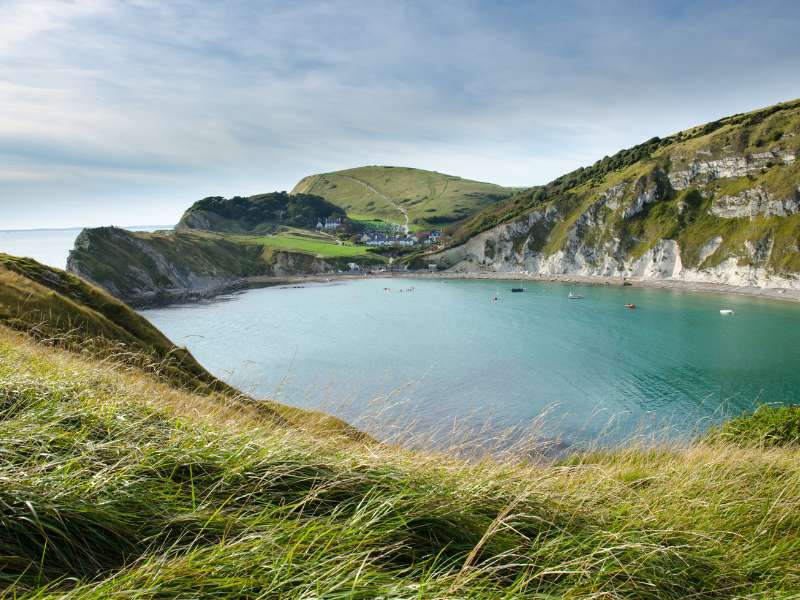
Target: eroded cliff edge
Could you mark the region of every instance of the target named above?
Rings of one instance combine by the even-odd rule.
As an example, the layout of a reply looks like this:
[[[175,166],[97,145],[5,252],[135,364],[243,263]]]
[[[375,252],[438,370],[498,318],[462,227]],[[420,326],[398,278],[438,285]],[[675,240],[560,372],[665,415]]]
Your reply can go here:
[[[116,297],[135,307],[155,306],[181,301],[197,300],[256,285],[269,285],[268,278],[289,277],[298,274],[315,274],[329,272],[342,266],[335,260],[324,260],[308,254],[278,250],[220,235],[202,232],[163,231],[152,233],[133,232],[113,227],[84,229],[78,237],[67,263],[68,270],[107,290]]]
[[[528,272],[535,275],[617,276],[648,280],[665,279],[744,286],[800,288],[800,102],[794,102],[722,120],[663,139],[656,138],[569,174],[546,186],[520,194],[502,208],[478,216],[455,233],[456,240],[464,242],[425,258],[452,272]]]

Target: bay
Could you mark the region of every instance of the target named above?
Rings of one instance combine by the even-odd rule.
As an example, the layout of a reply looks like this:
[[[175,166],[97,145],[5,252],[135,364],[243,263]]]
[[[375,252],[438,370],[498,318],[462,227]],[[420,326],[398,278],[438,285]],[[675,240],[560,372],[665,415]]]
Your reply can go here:
[[[488,441],[504,430],[535,430],[537,436],[570,444],[616,443],[644,436],[683,440],[726,417],[766,403],[795,403],[800,385],[800,306],[746,297],[641,288],[525,282],[525,293],[510,293],[518,282],[386,278],[252,290],[217,301],[142,311],[143,315],[178,344],[187,346],[210,371],[250,394],[304,408],[323,409],[386,439],[398,431],[411,431],[441,439],[458,430]],[[585,295],[583,300],[568,300],[569,291]],[[719,314],[721,307],[735,310],[731,317]],[[625,309],[624,303],[636,303],[636,310]]]

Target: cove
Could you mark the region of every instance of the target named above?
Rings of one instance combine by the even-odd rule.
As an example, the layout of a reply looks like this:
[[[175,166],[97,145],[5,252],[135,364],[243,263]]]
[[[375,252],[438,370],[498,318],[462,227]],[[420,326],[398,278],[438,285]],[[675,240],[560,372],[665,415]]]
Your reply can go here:
[[[186,346],[209,371],[255,397],[268,397],[294,406],[324,410],[380,436],[389,437],[396,428],[442,436],[455,429],[488,438],[507,428],[536,428],[537,435],[569,444],[618,443],[641,435],[683,440],[727,416],[751,409],[762,403],[796,403],[800,380],[800,306],[746,297],[641,288],[550,283],[385,278],[252,290],[211,302],[140,311],[177,344]],[[735,315],[720,316],[720,308],[734,309]],[[569,291],[585,296],[579,300],[568,300]],[[524,293],[511,293],[511,287],[526,287]],[[625,303],[636,303],[636,310],[625,309]]]

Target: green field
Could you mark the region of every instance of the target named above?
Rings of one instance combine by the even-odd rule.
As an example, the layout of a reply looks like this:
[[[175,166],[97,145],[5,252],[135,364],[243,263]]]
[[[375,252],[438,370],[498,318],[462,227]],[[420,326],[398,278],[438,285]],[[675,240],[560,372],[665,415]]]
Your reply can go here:
[[[377,219],[400,225],[405,225],[404,210],[408,217],[408,226],[426,229],[463,219],[485,207],[510,197],[515,190],[493,184],[474,181],[432,171],[402,167],[368,166],[329,173],[307,176],[296,185],[292,193],[315,194],[344,209],[351,218],[365,220]]]
[[[332,236],[311,231],[298,229],[289,229],[273,235],[265,236],[252,236],[226,235],[226,237],[249,244],[255,244],[277,249],[291,251],[307,253],[323,258],[338,258],[374,256],[365,246],[360,246],[338,240]]]

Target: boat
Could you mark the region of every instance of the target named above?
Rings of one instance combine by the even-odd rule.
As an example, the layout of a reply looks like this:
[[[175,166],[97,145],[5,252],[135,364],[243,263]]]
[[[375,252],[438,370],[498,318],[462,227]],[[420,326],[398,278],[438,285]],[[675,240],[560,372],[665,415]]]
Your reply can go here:
[[[511,288],[511,292],[517,293],[526,291],[526,288]]]
[[[636,308],[636,304],[632,303],[626,303],[624,306],[629,309],[634,309]]]
[[[572,293],[574,292],[570,292],[568,295],[568,299],[583,299],[584,297],[583,295]]]
[[[730,309],[720,309],[720,311],[719,311],[721,315],[732,315],[734,314],[734,310]]]

